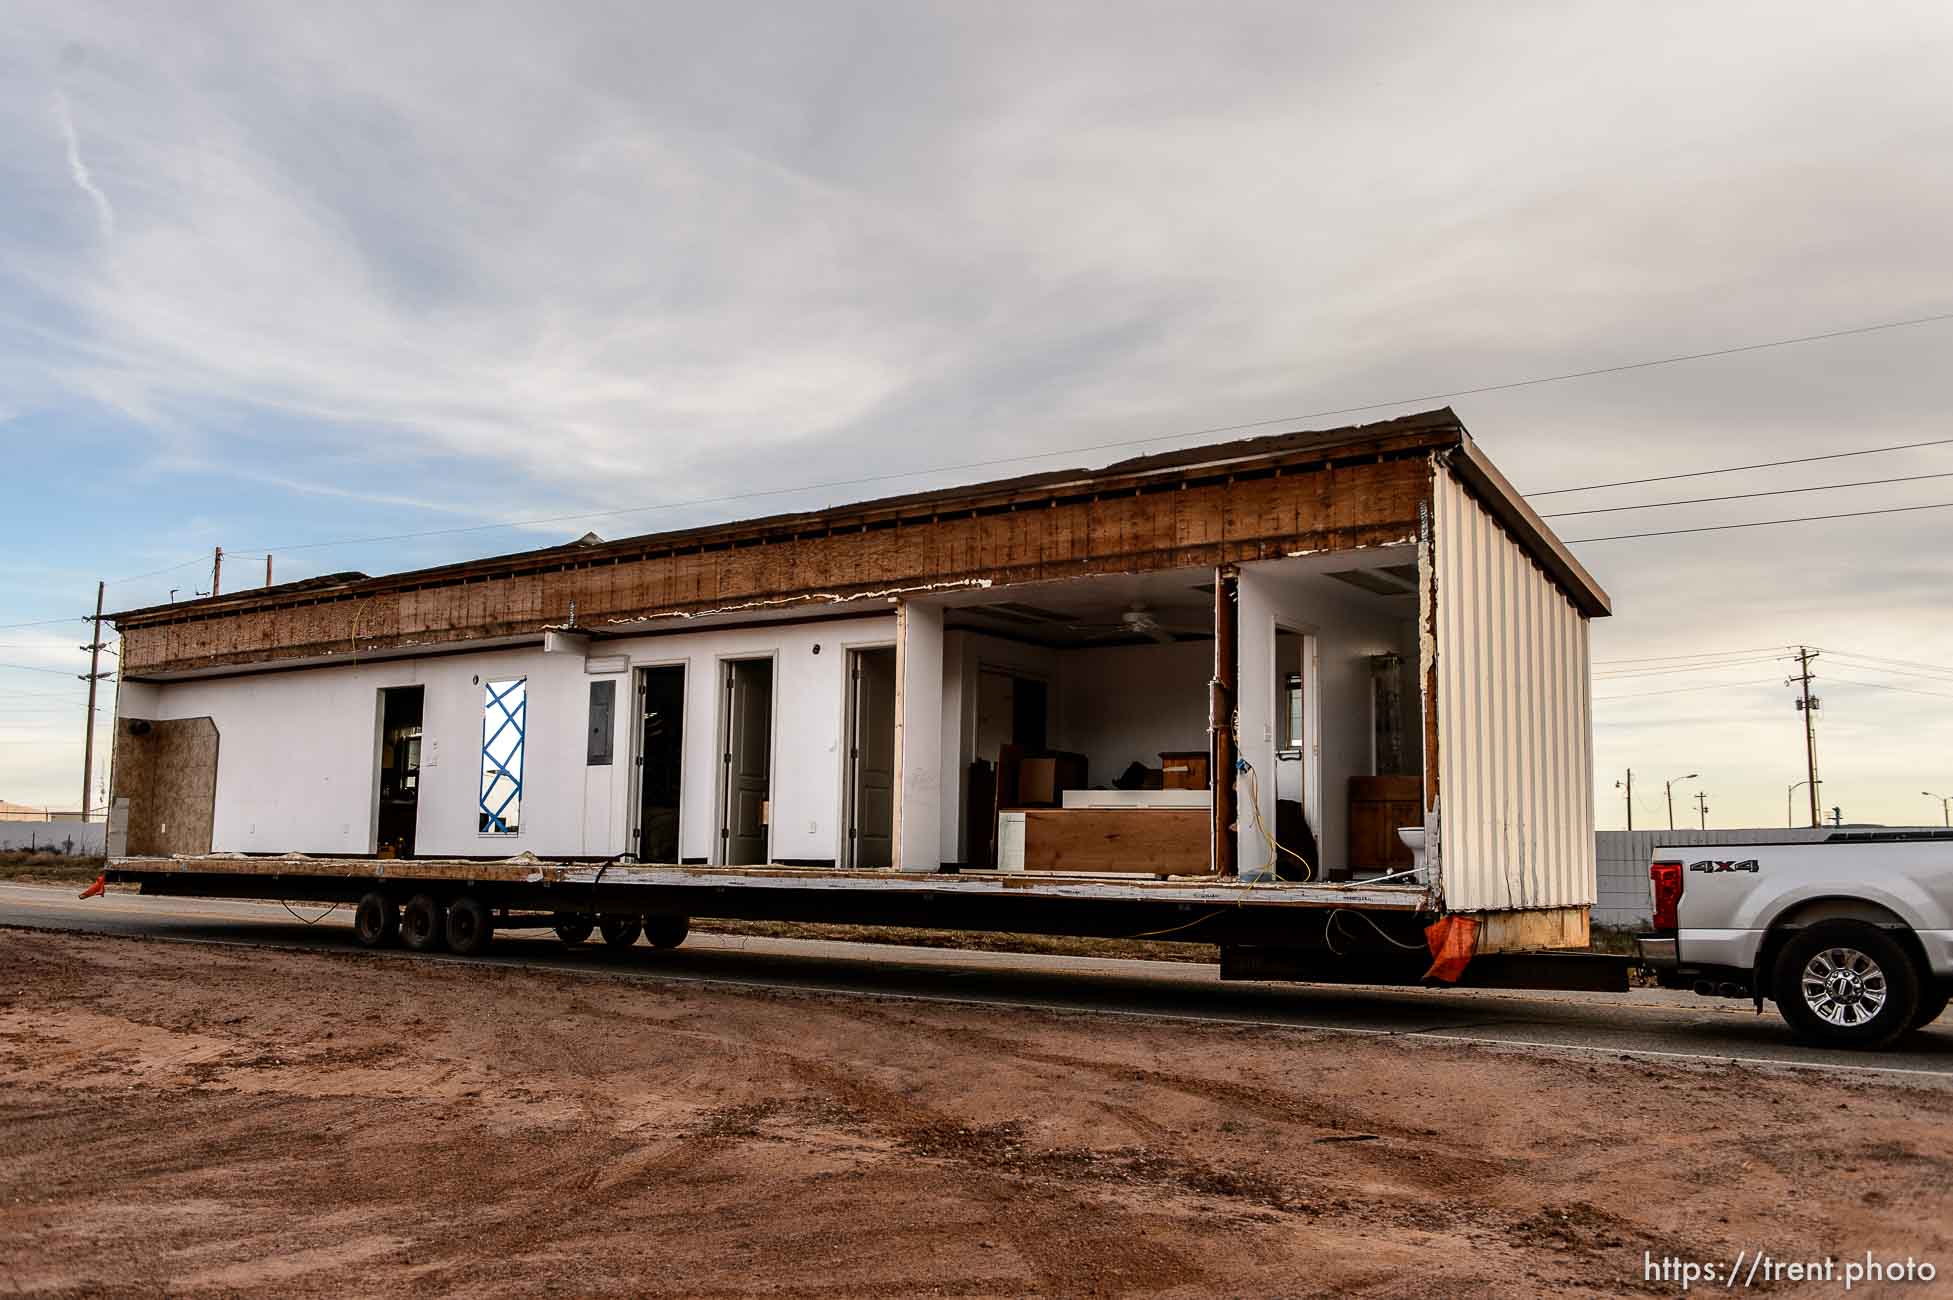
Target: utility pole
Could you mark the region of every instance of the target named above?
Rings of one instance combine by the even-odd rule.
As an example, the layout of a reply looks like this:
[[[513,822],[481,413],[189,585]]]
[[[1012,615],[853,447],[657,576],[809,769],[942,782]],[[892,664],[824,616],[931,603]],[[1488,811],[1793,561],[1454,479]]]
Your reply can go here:
[[[1810,825],[1814,828],[1821,827],[1820,785],[1815,754],[1815,713],[1822,703],[1809,692],[1812,679],[1811,666],[1818,653],[1800,645],[1797,657],[1800,664],[1800,674],[1789,679],[1787,683],[1801,686],[1801,696],[1796,702],[1796,708],[1804,714],[1807,754],[1807,777],[1809,788]]]
[[[214,548],[212,585],[210,595],[215,598],[220,592],[221,570],[223,555],[221,546]]]
[[[267,588],[273,585],[273,557],[268,553],[265,558],[265,580],[264,584]]]
[[[1699,773],[1690,773],[1668,780],[1665,784],[1665,794],[1667,806],[1669,829],[1675,830],[1672,790],[1673,785],[1676,781],[1696,779]]]
[[[102,641],[101,632],[105,590],[105,582],[98,582],[97,602],[92,622],[91,643],[80,648],[90,651],[90,671],[84,678],[88,685],[81,805],[82,821],[87,822],[92,806],[92,797],[95,720],[98,680],[106,674],[99,671],[99,655],[105,647]]]
[[[1698,791],[1695,797],[1698,804],[1700,829],[1706,830],[1706,817],[1708,809],[1706,801],[1706,792]]]
[[[1627,769],[1624,782],[1616,781],[1616,789],[1625,787],[1626,817],[1626,828],[1630,833],[1634,830],[1633,813],[1633,778],[1632,769]]]
[[[1942,808],[1943,822],[1947,828],[1953,828],[1953,796],[1938,795],[1932,792],[1922,791],[1923,796],[1941,801]]]

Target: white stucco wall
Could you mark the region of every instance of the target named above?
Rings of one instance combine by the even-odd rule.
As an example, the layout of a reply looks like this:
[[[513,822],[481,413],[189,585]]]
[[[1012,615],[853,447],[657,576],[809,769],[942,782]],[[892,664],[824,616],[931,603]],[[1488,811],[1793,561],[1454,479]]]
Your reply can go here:
[[[220,734],[213,848],[257,852],[365,853],[373,850],[380,689],[416,685],[425,687],[423,753],[417,843],[420,854],[610,855],[626,848],[634,751],[632,678],[620,673],[613,763],[586,765],[589,676],[580,654],[546,654],[538,647],[313,668],[159,685],[128,684],[117,697],[120,717],[212,717]],[[776,659],[771,857],[833,859],[839,852],[846,648],[894,643],[893,612],[830,622],[700,632],[598,643],[592,654],[627,656],[632,666],[682,663],[687,669],[681,857],[710,859],[717,829],[720,664],[725,658],[770,655]],[[528,677],[528,723],[520,833],[487,836],[477,831],[483,681]]]

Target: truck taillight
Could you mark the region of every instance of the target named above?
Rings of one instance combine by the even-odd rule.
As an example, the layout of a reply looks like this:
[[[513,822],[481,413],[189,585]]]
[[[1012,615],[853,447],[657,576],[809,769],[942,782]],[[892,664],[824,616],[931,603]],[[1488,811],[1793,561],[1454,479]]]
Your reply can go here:
[[[1653,904],[1652,925],[1658,932],[1678,929],[1678,910],[1684,887],[1684,865],[1679,862],[1651,862],[1650,873]]]

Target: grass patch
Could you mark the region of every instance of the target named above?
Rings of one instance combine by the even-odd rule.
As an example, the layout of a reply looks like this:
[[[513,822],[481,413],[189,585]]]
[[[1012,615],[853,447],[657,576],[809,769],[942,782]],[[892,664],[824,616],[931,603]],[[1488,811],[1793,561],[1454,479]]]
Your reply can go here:
[[[61,883],[92,882],[104,869],[105,859],[98,856],[65,855],[51,852],[0,851],[0,879],[16,881]]]

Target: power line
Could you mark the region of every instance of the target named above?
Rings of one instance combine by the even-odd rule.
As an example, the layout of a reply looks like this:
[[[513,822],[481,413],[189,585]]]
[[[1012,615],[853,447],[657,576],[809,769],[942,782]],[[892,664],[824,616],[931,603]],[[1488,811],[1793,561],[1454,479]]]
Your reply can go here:
[[[1893,657],[1871,656],[1824,647],[1816,647],[1845,658],[1868,660],[1880,663],[1896,664],[1908,667],[1953,673],[1953,665],[1908,660]]]
[[[19,671],[29,671],[67,676],[73,675],[70,670],[50,668],[38,666],[11,664],[0,664],[0,670]]]
[[[1524,494],[1529,498],[1702,477],[1760,469],[1841,459],[1913,449],[1953,444],[1953,438],[1947,438],[1852,451],[1824,454],[1743,465],[1548,490]]]
[[[1946,691],[1923,691],[1917,687],[1895,687],[1884,681],[1856,681],[1850,677],[1840,677],[1831,674],[1825,681],[1843,681],[1848,685],[1859,685],[1869,687],[1875,691],[1903,691],[1908,695],[1931,695],[1937,699],[1953,699]]]
[[[1953,502],[1903,507],[1891,507],[1882,509],[1731,524],[1714,525],[1577,539],[1568,539],[1568,544],[1573,544],[1658,537],[1710,532],[1759,528],[1801,523],[1865,517],[1952,508]]]
[[[1608,681],[1647,677],[1668,676],[1677,674],[1751,667],[1778,659],[1784,656],[1766,656],[1743,659],[1667,667],[1595,672],[1595,680]]]
[[[76,622],[83,622],[90,621],[89,615],[50,619],[33,622],[26,622],[4,625],[0,625],[0,630],[10,630],[20,628],[48,626]]]
[[[1725,682],[1655,691],[1593,697],[1595,703],[1599,702],[1722,689],[1749,687],[1759,685],[1780,685],[1780,678],[1756,679],[1739,682]]]
[[[1045,452],[1000,457],[824,482],[637,507],[573,513],[375,536],[262,547],[272,553],[394,541],[639,514],[879,483],[900,479],[992,468],[1009,464],[1221,434],[1453,398],[1492,393],[1940,322],[1953,318],[1953,311],[1699,352],[1413,396],[1165,434],[1076,445]],[[1564,488],[1537,495],[1582,491],[1588,488]],[[1870,454],[1902,448],[1882,448],[1848,455]]]
[[[1748,492],[1708,497],[1556,512],[1540,516],[1547,519],[1723,502],[1902,483],[1953,477],[1952,471],[1880,479]]]
[[[1757,647],[1720,651],[1633,658],[1599,659],[1591,661],[1595,665],[1642,663],[1686,659],[1690,660],[1711,657],[1748,654],[1757,654],[1791,649],[1785,646]]]

